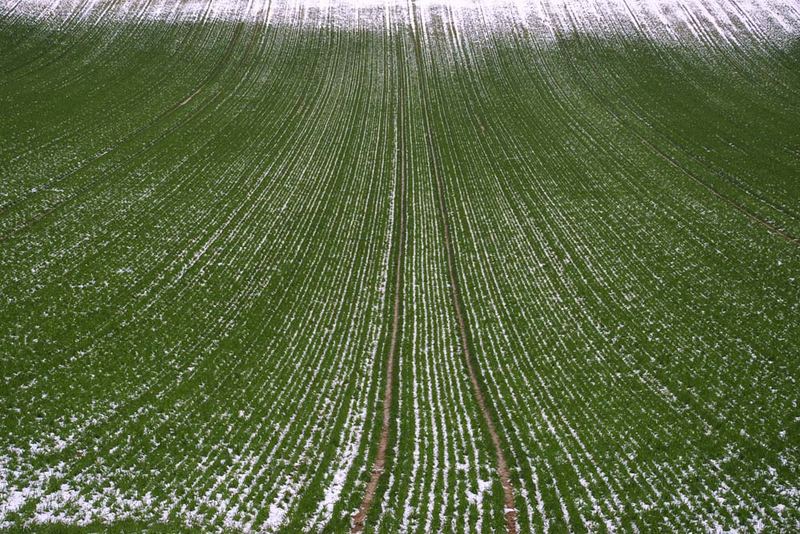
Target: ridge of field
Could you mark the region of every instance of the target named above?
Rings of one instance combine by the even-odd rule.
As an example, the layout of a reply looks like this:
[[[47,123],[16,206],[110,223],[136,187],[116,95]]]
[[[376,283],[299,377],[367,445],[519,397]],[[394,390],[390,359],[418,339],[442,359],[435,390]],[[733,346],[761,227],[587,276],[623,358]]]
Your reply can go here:
[[[800,6],[791,1],[505,2],[141,2],[1,0],[0,22],[0,530],[73,529],[346,532],[363,498],[378,449],[387,386],[392,393],[385,464],[364,524],[368,532],[505,531],[509,511],[519,532],[800,530],[800,108]],[[492,422],[510,469],[515,507],[507,508],[488,421]],[[385,369],[395,320],[399,326],[392,381]],[[465,359],[472,365],[485,402],[477,401]],[[462,309],[468,353],[463,350],[455,298]]]

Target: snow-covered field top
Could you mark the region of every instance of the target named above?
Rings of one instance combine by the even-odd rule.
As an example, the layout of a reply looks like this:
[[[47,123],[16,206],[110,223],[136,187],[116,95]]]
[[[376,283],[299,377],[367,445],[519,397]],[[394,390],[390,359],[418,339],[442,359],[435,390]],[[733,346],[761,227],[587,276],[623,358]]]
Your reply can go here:
[[[484,30],[501,31],[509,26],[523,25],[543,39],[551,38],[556,32],[597,32],[601,33],[640,32],[650,38],[667,39],[706,39],[716,33],[727,42],[735,43],[738,35],[755,31],[778,38],[796,34],[800,28],[800,3],[793,0],[424,0],[189,0],[185,1],[167,0],[1,0],[0,6],[39,20],[62,19],[67,16],[90,20],[125,20],[200,21],[221,20],[278,23],[296,23],[299,19],[311,25],[328,24],[344,27],[384,27],[390,20],[424,24],[433,17],[447,17],[457,26],[469,28],[479,22]]]

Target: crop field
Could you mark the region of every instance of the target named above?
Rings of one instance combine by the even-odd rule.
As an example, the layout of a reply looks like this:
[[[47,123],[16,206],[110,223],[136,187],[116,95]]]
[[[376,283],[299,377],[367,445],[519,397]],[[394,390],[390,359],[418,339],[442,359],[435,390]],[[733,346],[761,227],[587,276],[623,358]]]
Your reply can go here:
[[[800,4],[794,0],[410,0],[0,0],[0,531],[27,532],[797,532],[800,528]]]

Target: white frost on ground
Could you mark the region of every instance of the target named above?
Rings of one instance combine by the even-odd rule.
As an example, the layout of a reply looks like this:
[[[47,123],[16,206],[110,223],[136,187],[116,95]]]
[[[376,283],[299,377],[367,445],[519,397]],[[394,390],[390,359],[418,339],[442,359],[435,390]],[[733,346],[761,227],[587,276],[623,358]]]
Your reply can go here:
[[[404,20],[412,25],[418,17],[424,26],[433,17],[451,18],[457,33],[478,23],[499,32],[511,22],[531,28],[539,37],[546,38],[558,32],[587,32],[612,33],[621,31],[642,32],[655,39],[701,39],[710,32],[716,33],[721,43],[738,44],[740,35],[758,33],[780,37],[800,33],[800,11],[793,0],[749,0],[733,3],[723,0],[365,0],[191,0],[181,2],[170,0],[123,0],[113,3],[107,0],[0,0],[0,11],[12,11],[37,20],[57,19],[78,13],[83,20],[93,18],[178,21],[238,20],[275,23],[296,23],[299,15],[308,25],[333,24],[338,26],[383,27],[391,17],[391,21]]]

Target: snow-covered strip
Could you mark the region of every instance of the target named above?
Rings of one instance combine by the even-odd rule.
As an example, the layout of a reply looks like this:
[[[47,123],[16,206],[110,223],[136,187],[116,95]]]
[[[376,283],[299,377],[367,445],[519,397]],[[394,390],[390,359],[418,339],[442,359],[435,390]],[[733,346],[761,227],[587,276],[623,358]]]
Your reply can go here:
[[[280,24],[333,25],[343,27],[370,27],[377,30],[385,30],[390,20],[413,24],[416,17],[424,27],[440,17],[450,17],[459,32],[474,39],[476,24],[484,31],[501,32],[515,26],[524,26],[541,39],[548,39],[558,32],[588,32],[604,34],[644,32],[648,37],[663,40],[703,39],[702,33],[708,31],[721,41],[736,44],[741,36],[757,31],[775,38],[782,38],[800,33],[800,10],[795,0],[513,0],[265,0],[122,0],[1,0],[2,11],[24,17],[45,20],[71,18],[96,22],[118,20],[207,21],[222,20]]]

